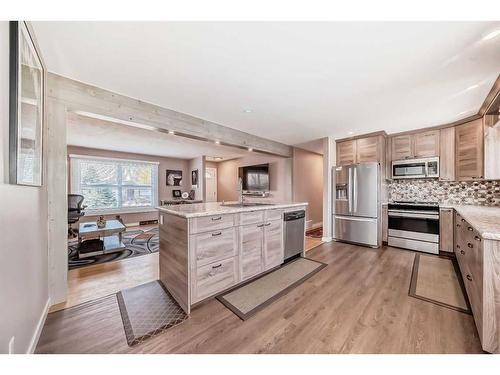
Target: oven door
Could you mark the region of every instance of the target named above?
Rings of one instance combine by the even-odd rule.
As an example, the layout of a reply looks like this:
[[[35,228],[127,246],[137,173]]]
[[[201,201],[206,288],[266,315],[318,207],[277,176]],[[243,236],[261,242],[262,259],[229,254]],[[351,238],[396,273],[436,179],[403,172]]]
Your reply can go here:
[[[392,179],[418,178],[426,178],[426,161],[418,161],[410,162],[406,161],[404,162],[393,162],[392,169]]]
[[[391,236],[416,240],[432,242],[439,242],[439,215],[427,214],[405,213],[399,213],[389,212],[388,224],[389,236]]]

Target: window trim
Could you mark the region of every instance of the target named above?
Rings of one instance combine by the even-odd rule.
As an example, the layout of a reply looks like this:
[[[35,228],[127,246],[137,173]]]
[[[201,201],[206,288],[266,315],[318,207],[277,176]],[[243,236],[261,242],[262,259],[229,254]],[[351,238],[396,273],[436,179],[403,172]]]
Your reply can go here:
[[[158,187],[159,179],[158,175],[159,173],[159,162],[149,161],[134,159],[128,159],[107,157],[73,154],[69,154],[71,173],[70,178],[70,190],[72,193],[79,194],[80,185],[76,182],[80,180],[77,174],[79,170],[77,165],[78,161],[82,159],[100,161],[107,161],[126,164],[126,163],[149,164],[153,166],[152,187],[153,202],[151,206],[135,207],[125,208],[127,207],[119,207],[111,209],[86,209],[86,213],[90,216],[113,214],[140,213],[147,212],[154,212],[156,207],[158,206],[159,196],[159,185]]]

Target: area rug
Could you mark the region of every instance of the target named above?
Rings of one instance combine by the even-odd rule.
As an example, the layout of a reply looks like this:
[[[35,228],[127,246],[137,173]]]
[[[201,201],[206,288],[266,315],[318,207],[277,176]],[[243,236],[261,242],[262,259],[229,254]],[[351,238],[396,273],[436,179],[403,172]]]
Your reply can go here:
[[[94,256],[82,259],[78,259],[78,240],[74,239],[68,240],[68,266],[70,270],[86,266],[119,260],[154,253],[159,250],[159,228],[154,228],[146,231],[138,230],[127,231],[123,233],[123,242],[126,247],[123,251],[114,253]]]
[[[465,313],[471,314],[469,303],[467,299],[465,290],[456,261],[453,258],[434,255],[416,254],[415,256],[412,275],[409,292],[410,296],[429,302]]]
[[[168,292],[160,281],[154,281],[148,283],[124,290],[117,293],[117,297],[126,337],[129,346],[133,346],[170,328],[183,322],[187,317],[187,315]]]
[[[306,231],[306,236],[316,238],[322,238],[323,236],[323,229],[324,228],[321,227],[312,229]]]
[[[326,264],[305,258],[298,258],[265,275],[242,286],[239,286],[219,296],[216,298],[234,313],[243,320],[246,320],[256,313],[293,289],[324,268]]]

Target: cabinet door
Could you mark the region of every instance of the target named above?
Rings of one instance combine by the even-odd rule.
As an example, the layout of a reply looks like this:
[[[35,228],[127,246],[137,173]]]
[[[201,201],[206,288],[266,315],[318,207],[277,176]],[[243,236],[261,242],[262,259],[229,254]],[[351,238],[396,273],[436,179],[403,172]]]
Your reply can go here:
[[[281,221],[272,221],[274,222],[269,222],[264,225],[264,262],[265,270],[267,270],[283,263],[284,259],[283,234],[283,228],[282,230],[283,222]]]
[[[483,124],[481,119],[479,119],[456,127],[455,132],[455,138],[456,144],[455,148],[456,168],[456,177],[459,181],[468,180],[479,179],[483,178],[483,148],[484,144],[483,139]]]
[[[445,181],[455,181],[455,127],[449,127],[449,128],[441,129],[440,134],[440,180]]]
[[[356,162],[356,140],[348,140],[350,141],[345,141],[337,143],[337,166],[353,164]]]
[[[454,252],[454,236],[453,213],[453,209],[440,209],[440,251],[449,252]]]
[[[435,130],[433,131],[429,131],[418,133],[414,135],[414,157],[430,157],[439,156],[440,142],[440,130]]]
[[[381,149],[378,136],[362,138],[356,140],[356,163],[371,162],[376,162],[381,160]]]
[[[405,159],[412,158],[414,154],[413,151],[413,137],[410,135],[403,135],[399,136],[392,137],[391,145],[392,149],[392,160],[400,160]]]
[[[484,116],[484,169],[485,167],[484,175],[486,179],[500,179],[500,120],[498,114],[494,115],[488,114]]]
[[[263,228],[262,223],[250,225],[240,227],[240,272],[242,281],[252,277],[263,271],[263,246],[264,242],[263,233]]]

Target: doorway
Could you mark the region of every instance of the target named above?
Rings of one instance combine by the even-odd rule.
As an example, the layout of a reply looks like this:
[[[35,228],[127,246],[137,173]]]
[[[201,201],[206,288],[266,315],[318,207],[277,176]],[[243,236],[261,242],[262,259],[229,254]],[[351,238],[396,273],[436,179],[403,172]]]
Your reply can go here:
[[[217,168],[211,167],[206,167],[205,171],[206,191],[206,201],[209,202],[217,202]]]

